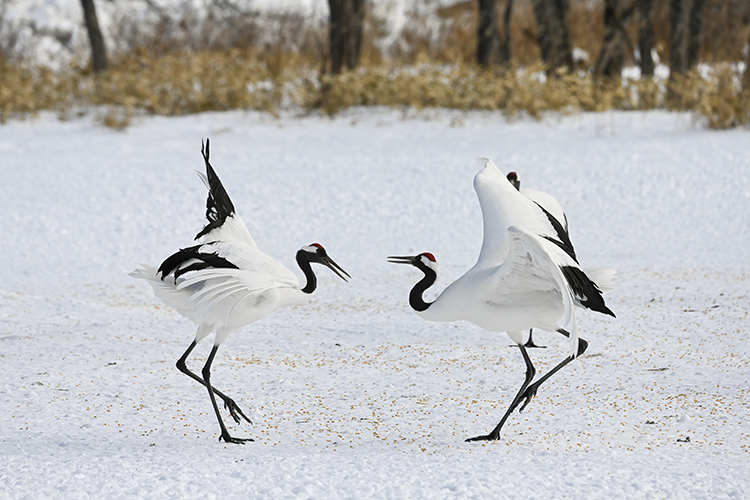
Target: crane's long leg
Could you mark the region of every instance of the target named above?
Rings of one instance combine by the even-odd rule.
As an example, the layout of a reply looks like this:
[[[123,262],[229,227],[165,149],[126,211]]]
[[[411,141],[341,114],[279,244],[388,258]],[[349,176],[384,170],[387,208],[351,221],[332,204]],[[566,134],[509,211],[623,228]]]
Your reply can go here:
[[[218,349],[218,345],[214,345],[202,371],[203,379],[208,390],[211,401],[213,407],[220,425],[221,433],[219,440],[223,440],[228,443],[243,444],[247,441],[253,441],[253,439],[247,438],[234,438],[229,434],[223,421],[214,395],[214,391],[210,383],[210,368],[216,353]]]
[[[524,393],[518,401],[514,402],[517,406],[521,400],[525,400],[519,411],[523,411],[536,394],[539,387],[543,383],[562,368],[575,359],[573,356],[569,356],[543,376],[536,382],[526,388]],[[577,355],[578,356],[582,355],[586,350],[588,346],[588,342],[581,338],[579,338],[579,343]],[[563,329],[558,329],[558,332],[569,338],[570,333]]]
[[[494,428],[492,432],[487,435],[477,436],[466,440],[466,442],[478,441],[495,440],[499,439],[501,429],[512,412],[518,405],[529,384],[535,375],[536,371],[532,363],[524,345],[520,344],[517,344],[521,351],[526,365],[526,374],[525,379],[522,385],[510,406],[502,418],[498,425]]]
[[[244,418],[248,423],[252,423],[250,419],[246,416],[235,402],[230,398],[214,387],[213,392],[217,395],[222,398],[225,408],[227,408],[235,422],[239,424],[241,422],[240,417]],[[183,373],[189,376],[201,384],[205,387],[206,385],[203,379],[188,369],[186,365],[186,359],[198,343],[193,341],[182,356],[179,359],[176,364],[177,368]]]

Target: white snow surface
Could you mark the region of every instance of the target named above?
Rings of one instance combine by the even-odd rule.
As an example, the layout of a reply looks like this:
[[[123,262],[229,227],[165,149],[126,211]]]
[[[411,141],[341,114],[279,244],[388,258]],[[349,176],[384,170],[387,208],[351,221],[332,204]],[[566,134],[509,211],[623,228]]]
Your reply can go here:
[[[0,243],[0,499],[143,498],[376,498],[518,498],[742,499],[750,492],[750,321],[750,139],[746,130],[707,131],[695,126],[687,115],[663,112],[587,114],[559,119],[509,122],[499,114],[438,111],[418,115],[383,109],[353,109],[333,119],[238,112],[143,118],[122,133],[101,127],[89,116],[62,122],[52,115],[0,125],[2,239]],[[517,170],[523,185],[552,193],[565,208],[581,265],[617,267],[620,285],[605,296],[617,319],[578,309],[579,334],[591,343],[587,353],[550,379],[523,413],[513,413],[497,443],[464,443],[464,439],[493,429],[524,379],[524,362],[505,334],[492,334],[467,323],[428,323],[416,316],[406,303],[409,289],[421,276],[415,269],[386,263],[386,256],[433,252],[444,270],[432,296],[472,266],[481,247],[481,214],[472,185],[477,157],[491,157],[503,171]],[[302,246],[318,241],[353,278],[348,284],[319,267],[319,288],[310,304],[282,310],[229,336],[214,361],[212,383],[233,398],[255,423],[235,425],[224,411],[231,434],[257,440],[242,446],[217,442],[218,426],[205,390],[173,366],[193,337],[196,326],[159,302],[146,284],[126,275],[141,262],[156,265],[178,248],[189,246],[204,223],[206,189],[193,171],[203,169],[199,143],[211,138],[212,162],[260,248],[298,273],[293,254]],[[567,340],[557,334],[537,331],[535,341],[549,347],[529,351],[541,374],[567,355]],[[199,372],[212,343],[198,346],[187,365]]]

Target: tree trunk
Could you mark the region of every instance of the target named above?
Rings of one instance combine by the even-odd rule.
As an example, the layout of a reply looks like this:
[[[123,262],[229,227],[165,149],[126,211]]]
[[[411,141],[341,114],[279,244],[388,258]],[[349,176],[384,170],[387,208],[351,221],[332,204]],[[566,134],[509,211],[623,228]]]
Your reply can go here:
[[[513,0],[507,0],[504,16],[504,35],[503,42],[501,45],[501,63],[510,63],[512,58],[511,39],[511,26],[512,14]]]
[[[363,32],[365,13],[365,0],[351,0],[351,19],[352,19],[349,44],[351,49],[348,53],[346,65],[349,70],[353,69],[359,64],[362,48]]]
[[[348,69],[353,69],[358,65],[361,53],[365,7],[365,0],[329,0],[330,15],[329,38],[329,55],[331,63],[331,73],[340,74],[345,64]]]
[[[93,0],[81,0],[82,5],[84,12],[84,17],[88,32],[91,46],[93,68],[96,73],[107,69],[107,62],[106,51],[102,34],[99,25]]]
[[[618,0],[605,0],[604,5],[604,41],[598,59],[595,70],[596,74],[607,76],[620,76],[624,65],[625,51],[625,45],[620,8]]]
[[[686,69],[688,70],[694,67],[697,62],[702,39],[702,18],[703,14],[704,0],[692,0],[692,3],[689,16],[686,55]]]
[[[745,57],[745,68],[742,83],[742,88],[743,92],[747,94],[750,98],[750,50],[748,50]],[[750,35],[746,43],[750,45]]]
[[[534,11],[538,28],[538,38],[542,59],[548,67],[548,74],[553,73],[557,68],[564,66],[572,70],[573,64],[568,22],[569,5],[568,0],[533,0]]]
[[[654,72],[654,63],[651,52],[653,47],[654,33],[652,15],[652,0],[639,0],[639,25],[638,44],[640,56],[640,60],[641,76],[653,76]]]
[[[496,9],[496,0],[478,0],[479,6],[479,23],[478,30],[477,61],[479,65],[485,68],[500,63],[501,40],[499,36]]]
[[[677,75],[685,72],[686,68],[687,23],[687,10],[686,8],[687,0],[671,0],[670,7],[671,28],[670,41],[670,54],[669,58],[670,68],[670,79]]]

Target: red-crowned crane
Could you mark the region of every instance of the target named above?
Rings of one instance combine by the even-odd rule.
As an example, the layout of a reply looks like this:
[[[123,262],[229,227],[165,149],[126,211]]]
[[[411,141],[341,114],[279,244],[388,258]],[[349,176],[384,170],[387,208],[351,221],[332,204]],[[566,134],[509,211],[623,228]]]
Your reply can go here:
[[[218,349],[232,331],[259,320],[280,307],[306,303],[316,288],[317,280],[310,264],[322,264],[346,281],[348,274],[329,257],[323,247],[316,243],[302,247],[296,254],[296,260],[307,280],[305,286],[301,286],[295,274],[280,263],[259,250],[242,219],[236,212],[233,204],[209,161],[209,140],[201,148],[207,175],[199,174],[208,189],[206,216],[209,222],[195,237],[201,244],[181,249],[163,261],[158,269],[145,265],[129,274],[134,277],[145,279],[151,286],[156,296],[198,325],[194,340],[177,362],[178,369],[206,387],[221,430],[219,439],[229,443],[243,444],[253,439],[232,437],[226,428],[217,405],[215,395],[220,397],[236,423],[250,420],[233,400],[212,386],[210,379],[211,365]],[[203,367],[202,378],[187,368],[186,360],[197,344],[212,332],[216,332],[214,345]]]
[[[409,296],[410,306],[424,319],[432,321],[469,321],[488,331],[505,331],[519,347],[526,366],[525,379],[514,399],[498,424],[489,434],[473,437],[466,441],[497,440],[508,417],[523,402],[519,411],[526,407],[542,383],[585,351],[588,343],[577,335],[574,308],[578,306],[614,316],[603,300],[600,289],[578,264],[576,255],[567,233],[559,221],[541,206],[519,192],[490,160],[478,159],[483,168],[474,178],[474,186],[482,211],[484,232],[483,243],[477,263],[462,276],[452,283],[432,302],[424,302],[423,293],[435,283],[440,273],[436,259],[430,252],[412,256],[390,256],[388,262],[412,265],[424,273],[424,277],[412,289]],[[570,355],[532,384],[536,371],[524,345],[524,331],[532,328],[556,331],[570,338]]]

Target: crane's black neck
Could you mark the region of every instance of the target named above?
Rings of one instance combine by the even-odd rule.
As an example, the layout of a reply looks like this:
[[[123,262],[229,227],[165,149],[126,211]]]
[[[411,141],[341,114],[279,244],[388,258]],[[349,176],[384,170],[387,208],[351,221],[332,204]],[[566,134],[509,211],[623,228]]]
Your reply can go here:
[[[423,300],[422,296],[425,291],[434,284],[437,278],[436,272],[432,269],[419,262],[415,266],[426,274],[424,278],[417,283],[412,289],[409,296],[409,301],[410,305],[415,311],[420,312],[424,311],[429,308],[432,302],[427,303]]]
[[[315,290],[317,286],[317,279],[315,274],[312,269],[308,254],[302,250],[299,250],[296,255],[296,259],[298,264],[305,276],[307,281],[305,286],[301,290],[303,293],[312,294]]]

